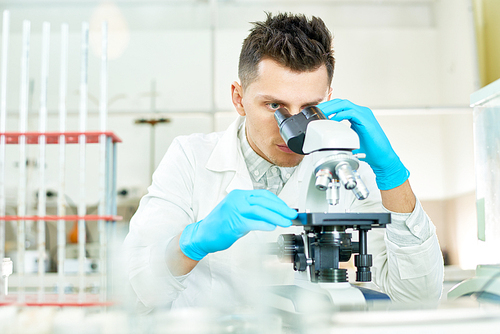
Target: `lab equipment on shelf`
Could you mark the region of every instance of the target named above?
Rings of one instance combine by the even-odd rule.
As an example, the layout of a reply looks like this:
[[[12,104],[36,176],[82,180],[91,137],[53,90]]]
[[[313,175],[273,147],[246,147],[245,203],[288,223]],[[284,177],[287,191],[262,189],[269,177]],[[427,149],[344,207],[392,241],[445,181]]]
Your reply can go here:
[[[17,244],[9,268],[5,259],[2,264],[2,281],[4,288],[0,293],[0,305],[74,305],[81,306],[109,304],[108,246],[110,227],[120,217],[116,217],[116,149],[120,139],[107,129],[107,22],[102,23],[102,50],[100,62],[100,84],[99,129],[88,129],[88,64],[89,24],[84,21],[81,26],[81,37],[78,130],[67,131],[67,110],[68,46],[69,28],[67,24],[61,24],[60,39],[59,86],[58,131],[48,131],[47,92],[47,83],[49,79],[50,23],[44,21],[42,29],[40,104],[38,116],[38,131],[28,130],[28,100],[30,51],[31,21],[23,21],[19,116],[18,131],[12,131],[6,126],[7,72],[8,64],[7,60],[10,17],[8,10],[3,12],[1,77],[0,86],[0,260],[5,258],[6,240],[6,221],[16,226]],[[19,172],[17,192],[17,207],[14,214],[6,215],[5,161],[8,157],[6,145],[17,145],[19,153]],[[58,160],[56,165],[58,169],[57,210],[55,214],[47,214],[47,145],[58,146]],[[34,145],[38,150],[37,166],[38,174],[36,213],[32,212],[27,202],[29,184],[26,165],[28,145]],[[98,169],[98,196],[97,215],[87,211],[86,197],[89,181],[87,177],[88,155]],[[47,222],[56,223],[57,244],[56,273],[48,272]],[[69,215],[66,194],[66,172],[70,170],[77,173],[79,197],[76,201],[76,211]],[[67,233],[66,224],[69,220],[76,222],[77,257],[70,263],[67,258]],[[97,254],[91,261],[87,241],[87,225],[91,222],[97,222]],[[67,145],[78,146],[78,159],[71,159],[66,152]],[[26,245],[27,224],[37,237],[30,239],[29,252]],[[96,156],[91,156],[87,149],[88,144],[96,144],[100,147]],[[8,287],[4,267],[13,270]],[[69,272],[65,266],[73,266]]]

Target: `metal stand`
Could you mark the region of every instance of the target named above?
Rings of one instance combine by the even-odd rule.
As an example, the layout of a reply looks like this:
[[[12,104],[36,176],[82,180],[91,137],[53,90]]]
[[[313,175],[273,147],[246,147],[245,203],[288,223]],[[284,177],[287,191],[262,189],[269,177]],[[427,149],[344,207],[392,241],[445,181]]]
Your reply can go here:
[[[366,300],[381,299],[390,300],[385,294],[374,291],[353,286],[348,282],[347,270],[339,267],[340,262],[347,262],[355,253],[355,264],[357,268],[356,281],[361,282],[371,282],[371,275],[370,268],[372,264],[371,254],[367,254],[367,232],[373,228],[383,228],[390,223],[391,218],[389,213],[299,213],[298,218],[292,223],[296,226],[304,226],[304,231],[301,235],[289,234],[281,235],[278,240],[278,257],[285,262],[292,262],[297,273],[294,285],[274,286],[271,290],[273,307],[282,312],[285,319],[292,319],[291,315],[303,315],[327,313],[340,309],[353,310],[366,308]],[[359,232],[359,242],[351,242],[351,233],[345,233],[349,227]]]
[[[112,133],[106,131],[107,107],[107,23],[103,23],[102,29],[101,84],[101,94],[99,115],[100,131],[87,131],[88,72],[88,43],[89,25],[85,21],[82,25],[81,37],[79,131],[73,132],[66,131],[66,108],[68,41],[68,24],[61,25],[61,48],[59,102],[59,132],[47,132],[47,87],[49,63],[50,25],[47,21],[43,25],[42,40],[41,90],[40,99],[39,128],[37,132],[28,132],[28,99],[30,36],[30,21],[23,21],[23,46],[21,62],[21,80],[19,116],[19,132],[6,132],[6,104],[7,42],[9,23],[9,14],[6,10],[3,17],[1,79],[0,132],[0,260],[3,260],[5,253],[5,221],[17,221],[17,258],[13,259],[14,275],[17,281],[17,290],[7,297],[6,288],[0,291],[0,305],[12,304],[41,306],[46,305],[80,305],[107,305],[108,286],[107,259],[107,234],[106,225],[120,219],[116,215],[116,144],[121,141]],[[6,216],[5,187],[5,148],[6,144],[19,145],[19,175],[17,215]],[[46,215],[46,178],[45,173],[46,145],[59,144],[59,181],[57,199],[57,215]],[[88,215],[86,199],[86,174],[87,144],[100,144],[99,157],[93,160],[99,163],[99,203],[97,215]],[[87,258],[86,239],[86,225],[91,221],[97,221],[99,236],[98,294],[90,295],[85,266]],[[78,211],[76,215],[67,215],[65,194],[66,144],[79,144],[79,160],[74,162],[72,160],[69,168],[78,172],[80,196],[77,205]],[[28,144],[39,145],[39,160],[38,211],[36,215],[28,215],[26,200],[27,196],[26,149]],[[57,289],[47,286],[45,263],[46,251],[45,226],[48,221],[57,222]],[[65,223],[70,220],[78,222],[78,275],[76,280],[65,273],[66,247],[66,236]],[[25,225],[27,221],[37,222],[38,272],[36,276],[25,273]],[[76,286],[76,294],[67,294],[65,290],[66,286]],[[37,292],[34,296],[32,290]]]
[[[278,241],[279,255],[280,259],[294,263],[294,271],[309,271],[310,281],[314,283],[323,282],[330,282],[339,283],[348,281],[347,270],[339,268],[339,263],[349,261],[352,254],[356,254],[355,263],[357,269],[356,282],[371,282],[372,255],[367,253],[367,232],[373,228],[382,228],[390,223],[390,213],[299,213],[298,218],[294,221],[294,225],[304,227],[304,233],[299,236],[292,234],[281,235]],[[351,242],[352,234],[345,232],[349,227],[359,232],[359,242]]]

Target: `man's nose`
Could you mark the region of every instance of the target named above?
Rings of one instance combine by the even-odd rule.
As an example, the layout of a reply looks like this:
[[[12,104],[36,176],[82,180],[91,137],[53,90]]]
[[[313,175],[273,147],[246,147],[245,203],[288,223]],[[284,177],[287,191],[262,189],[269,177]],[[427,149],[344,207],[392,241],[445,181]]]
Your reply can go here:
[[[288,108],[287,107],[288,111],[292,116],[297,114],[301,112],[303,108],[299,107],[295,107],[293,108]]]

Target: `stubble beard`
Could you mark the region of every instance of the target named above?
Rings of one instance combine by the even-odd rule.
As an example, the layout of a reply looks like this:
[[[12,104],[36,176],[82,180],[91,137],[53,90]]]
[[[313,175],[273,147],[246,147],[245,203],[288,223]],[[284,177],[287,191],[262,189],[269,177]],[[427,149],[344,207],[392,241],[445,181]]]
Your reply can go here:
[[[259,145],[254,140],[250,141],[248,137],[248,127],[246,133],[247,140],[253,150],[260,156],[269,162],[277,166],[282,167],[294,167],[298,166],[303,159],[304,156],[296,154],[293,154],[295,159],[291,160],[289,159],[285,159],[286,155],[292,155],[291,153],[282,152],[277,148],[276,148],[275,144],[268,146],[268,147],[271,152],[267,153],[259,147],[265,148],[267,146],[265,142],[260,142]],[[256,147],[261,153],[259,154],[255,149]],[[274,146],[276,152],[272,152]],[[253,146],[255,144],[255,148]]]
[[[272,164],[276,165],[280,167],[294,167],[298,166],[303,159],[303,156],[297,156],[297,157],[294,154],[294,158],[296,157],[296,159],[291,160],[289,159],[281,159],[281,157],[270,155],[268,158]]]

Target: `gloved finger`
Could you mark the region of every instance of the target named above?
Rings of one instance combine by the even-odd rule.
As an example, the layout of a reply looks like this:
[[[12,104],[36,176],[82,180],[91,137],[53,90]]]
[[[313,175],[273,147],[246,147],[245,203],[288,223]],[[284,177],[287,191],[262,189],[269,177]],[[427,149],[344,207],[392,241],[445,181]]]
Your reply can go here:
[[[281,209],[285,209],[287,208],[291,210],[285,202],[280,198],[276,195],[270,191],[265,189],[256,189],[258,190],[253,190],[249,193],[247,201],[251,204],[258,204],[263,206],[267,206],[271,207],[275,206]]]
[[[284,201],[274,194],[269,191],[265,190],[258,191],[254,191],[247,199],[248,203],[252,206],[258,206],[266,208],[279,214],[286,218],[291,219],[295,219],[297,216],[297,212],[289,207]]]
[[[339,121],[347,120],[352,124],[359,124],[361,123],[356,114],[355,110],[350,109],[346,109],[335,113],[330,116],[329,119],[331,120],[341,122]]]
[[[262,231],[271,231],[275,230],[277,225],[268,223],[264,221],[251,219],[247,219],[246,221],[246,225],[248,229],[253,231],[257,230]]]
[[[359,149],[353,150],[352,153],[354,154],[363,153],[367,153],[365,152],[361,148]],[[366,158],[362,158],[358,157],[359,160],[366,160]]]
[[[247,212],[243,213],[243,216],[248,219],[256,220],[266,222],[270,224],[277,225],[283,227],[288,227],[292,225],[291,219],[283,216],[282,214],[257,205],[255,205],[250,208]]]
[[[335,99],[330,101],[325,102],[319,105],[320,109],[325,110],[325,115],[327,115],[329,119],[336,121],[348,120],[354,128],[356,128],[375,121],[373,115],[369,108],[359,106],[355,104],[348,100]]]
[[[348,100],[340,99],[333,99],[319,104],[318,103],[317,107],[322,110],[323,113],[328,117],[336,113],[347,110],[353,109],[357,107],[358,106]]]

